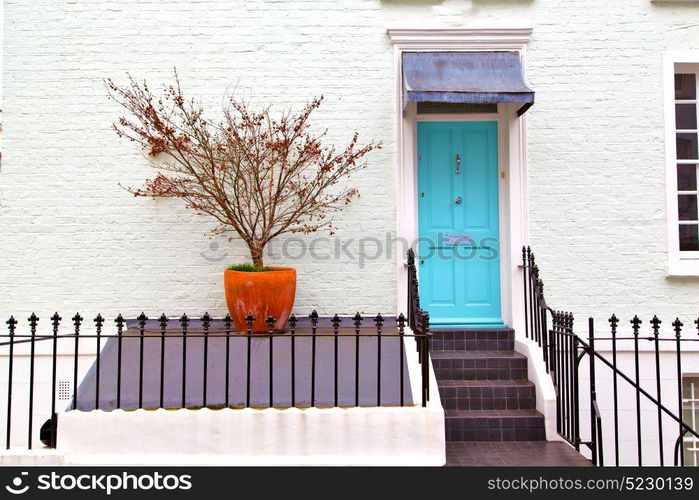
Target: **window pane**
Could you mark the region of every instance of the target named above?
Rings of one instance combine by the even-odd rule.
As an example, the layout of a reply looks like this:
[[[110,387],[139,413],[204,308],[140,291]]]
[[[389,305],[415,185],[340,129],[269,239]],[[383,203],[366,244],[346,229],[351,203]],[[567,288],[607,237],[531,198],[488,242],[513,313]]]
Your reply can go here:
[[[682,414],[684,422],[691,423],[692,421],[693,410],[690,402],[689,406],[687,403],[686,403],[684,404],[688,406],[683,406],[683,410]]]
[[[696,103],[690,104],[675,104],[676,112],[676,129],[681,130],[679,129],[685,130],[689,129],[693,130],[697,128],[697,120]]]
[[[681,251],[695,251],[699,250],[699,242],[698,225],[679,225],[679,243]]]
[[[684,375],[683,378],[683,399],[689,400],[690,399],[695,399],[699,401],[699,377],[689,376]],[[686,402],[685,405],[688,409],[690,407],[691,403]]]
[[[696,79],[695,74],[675,74],[675,99],[696,99]]]
[[[679,191],[695,191],[696,189],[697,165],[677,165],[677,182]]]
[[[697,221],[697,195],[678,195],[678,212],[680,221]]]
[[[695,442],[690,438],[685,437],[684,447],[685,459],[685,466],[695,466],[699,465],[699,455],[698,451],[699,444]]]
[[[676,138],[677,154],[677,159],[697,159],[697,133],[678,133]]]

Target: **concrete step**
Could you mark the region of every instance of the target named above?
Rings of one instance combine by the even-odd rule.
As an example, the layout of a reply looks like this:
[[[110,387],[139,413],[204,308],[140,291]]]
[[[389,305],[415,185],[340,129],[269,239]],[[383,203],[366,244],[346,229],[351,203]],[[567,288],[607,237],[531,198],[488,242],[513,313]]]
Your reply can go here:
[[[442,380],[437,383],[443,407],[447,410],[502,410],[535,409],[536,405],[535,385],[527,380]]]
[[[544,418],[542,414],[535,410],[445,410],[445,419],[446,437],[447,441],[536,441],[545,439]]]
[[[434,351],[430,353],[437,380],[523,380],[527,378],[527,358],[523,355],[514,351],[486,350],[469,350],[463,351],[446,350],[442,351]]]

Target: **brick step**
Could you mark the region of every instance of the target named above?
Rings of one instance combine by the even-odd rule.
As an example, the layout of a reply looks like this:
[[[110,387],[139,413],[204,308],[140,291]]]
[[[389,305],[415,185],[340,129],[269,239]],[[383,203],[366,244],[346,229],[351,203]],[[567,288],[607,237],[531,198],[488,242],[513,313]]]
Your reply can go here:
[[[527,380],[442,380],[437,382],[442,403],[445,410],[502,410],[535,409],[536,405],[535,385]]]
[[[522,380],[527,378],[527,358],[523,355],[514,351],[484,350],[469,350],[465,351],[434,351],[430,353],[437,380]]]
[[[536,441],[545,439],[544,418],[542,414],[535,410],[492,410],[488,411],[476,410],[445,410],[445,425],[447,441]]]
[[[514,350],[514,330],[510,328],[504,328],[502,329],[480,330],[433,330],[430,342],[430,351],[449,350]]]

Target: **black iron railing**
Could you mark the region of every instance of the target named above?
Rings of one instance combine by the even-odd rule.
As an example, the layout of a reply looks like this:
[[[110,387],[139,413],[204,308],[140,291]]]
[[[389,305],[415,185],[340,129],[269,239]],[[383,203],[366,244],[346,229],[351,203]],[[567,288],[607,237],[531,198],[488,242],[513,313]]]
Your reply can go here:
[[[22,326],[13,316],[7,322],[8,333],[0,335],[0,345],[7,357],[6,406],[6,448],[20,446],[18,433],[26,433],[26,447],[31,449],[36,441],[35,417],[42,411],[34,407],[38,400],[45,405],[42,421],[49,417],[41,428],[40,439],[48,446],[55,447],[59,412],[66,410],[122,410],[167,408],[288,407],[426,406],[429,398],[429,316],[419,308],[413,252],[409,256],[409,291],[408,315],[364,317],[358,313],[352,317],[322,317],[315,311],[303,319],[292,315],[283,331],[278,331],[274,317],[267,318],[268,332],[252,333],[254,316],[246,317],[247,331],[235,332],[230,316],[216,320],[207,313],[195,321],[186,315],[172,319],[164,315],[151,320],[144,313],[130,321],[119,315],[110,323],[101,314],[94,318],[89,332],[85,331],[85,318],[76,313],[68,324],[57,313],[52,316],[46,333],[39,333],[40,319],[33,313]],[[407,338],[414,338],[421,368],[419,388],[411,388],[405,351]],[[50,380],[37,380],[35,366],[38,356],[36,346],[47,346],[41,359],[50,361]],[[72,381],[72,392],[63,408],[58,407],[59,370],[63,379]],[[28,364],[18,366],[16,358],[28,356]],[[18,387],[17,375],[28,382]],[[27,401],[26,411],[16,405]],[[84,371],[88,355],[90,370]]]
[[[699,338],[683,336],[683,323],[677,318],[672,323],[672,335],[661,336],[661,320],[654,316],[650,321],[651,335],[641,335],[641,320],[636,316],[630,320],[630,335],[619,334],[619,320],[614,314],[609,320],[610,335],[603,337],[596,336],[594,318],[588,318],[588,335],[586,341],[574,332],[574,318],[572,313],[552,309],[547,305],[544,295],[544,287],[534,255],[529,247],[522,248],[525,322],[525,336],[538,344],[547,371],[551,376],[556,391],[557,429],[560,436],[580,451],[581,445],[589,448],[593,463],[601,466],[609,462],[605,453],[601,404],[598,388],[598,366],[611,370],[611,397],[605,399],[602,409],[613,414],[613,436],[614,450],[612,463],[617,466],[621,464],[620,427],[620,400],[624,399],[624,390],[630,391],[634,401],[634,421],[622,425],[635,425],[636,463],[644,465],[644,443],[657,436],[658,461],[660,465],[668,464],[665,451],[668,443],[664,438],[672,433],[673,445],[674,465],[685,465],[681,446],[685,435],[690,434],[699,438],[698,432],[680,417],[683,404],[682,349],[690,343],[699,342]],[[661,374],[661,353],[673,354],[673,371],[676,375],[676,393],[671,396],[663,395],[661,382],[669,379]],[[642,386],[641,371],[648,372],[639,360],[643,352],[653,355],[653,389],[647,390]],[[581,400],[587,396],[590,409],[589,424],[589,439],[581,439]],[[633,352],[634,375],[627,375],[618,366],[619,352]],[[588,365],[589,385],[586,396],[582,396],[580,369],[586,356]],[[654,423],[642,418],[642,402],[654,409],[656,416]],[[611,352],[611,360],[601,352],[598,342],[604,342],[607,350]],[[667,407],[668,398],[675,402],[679,411],[675,412]],[[645,351],[639,347],[642,342],[650,342],[651,348]],[[669,345],[667,349],[660,349],[663,344]],[[655,434],[647,432],[654,427]],[[675,428],[668,431],[668,424]],[[699,318],[695,322],[699,329]]]
[[[421,389],[422,405],[426,407],[426,403],[429,399],[429,352],[430,320],[428,312],[420,308],[419,293],[419,286],[416,266],[415,263],[415,254],[412,248],[407,251],[407,286],[408,290],[407,296],[408,326],[414,332],[419,332],[416,342],[416,346],[421,369],[421,380],[423,385]]]

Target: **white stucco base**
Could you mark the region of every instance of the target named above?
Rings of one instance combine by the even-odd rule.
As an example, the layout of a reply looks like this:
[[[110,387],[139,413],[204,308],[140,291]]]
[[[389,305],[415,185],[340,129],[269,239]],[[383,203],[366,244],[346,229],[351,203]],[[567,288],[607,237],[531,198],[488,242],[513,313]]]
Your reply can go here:
[[[405,465],[440,466],[445,464],[444,419],[441,407],[410,407],[277,409],[163,410],[68,412],[60,415],[57,450],[65,454],[67,464],[132,465]]]
[[[208,409],[83,411],[69,411],[58,415],[57,452],[65,456],[65,463],[71,465],[242,465],[269,466],[289,465],[442,466],[446,463],[444,414],[431,362],[429,366],[430,399],[425,407],[419,405],[420,369],[415,348],[405,349],[413,400],[419,404],[403,407],[320,408]]]
[[[536,342],[529,339],[521,338],[515,339],[515,350],[520,353],[526,356],[528,361],[528,379],[536,385],[536,409],[545,417],[545,427],[546,439],[550,441],[556,441],[561,440],[556,427],[556,396],[555,389],[550,374],[546,373],[546,368],[541,353],[541,349]]]

